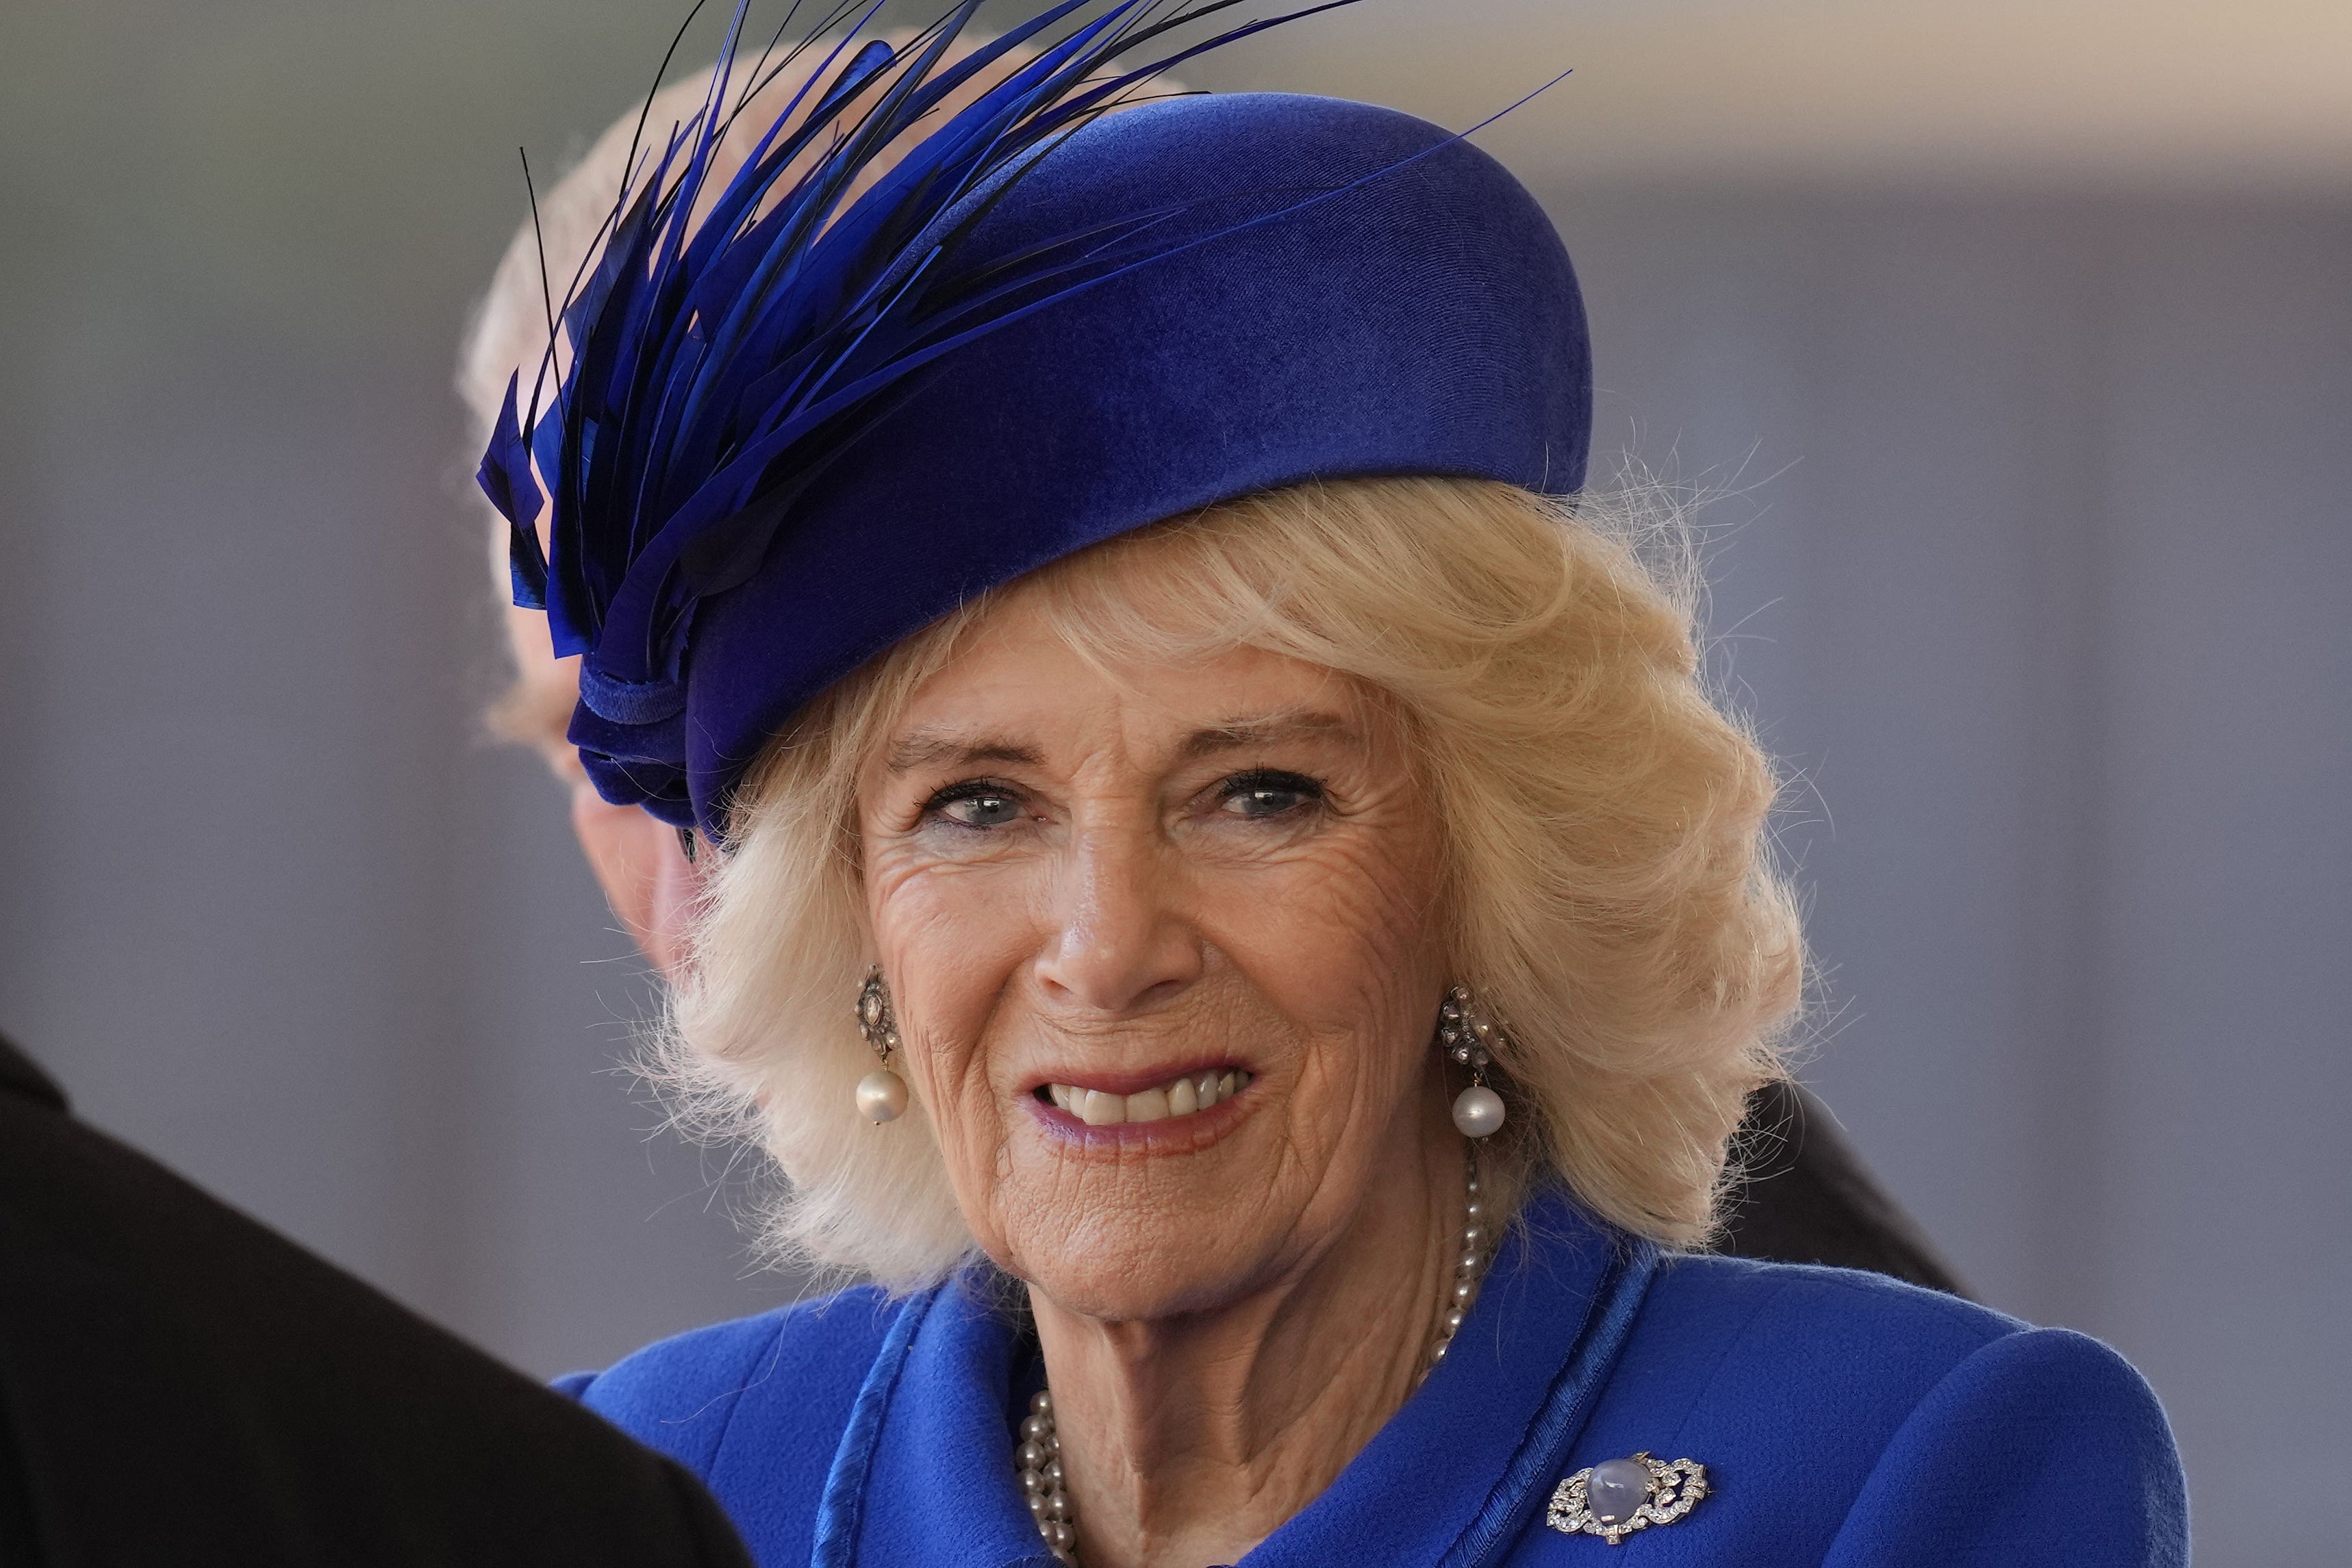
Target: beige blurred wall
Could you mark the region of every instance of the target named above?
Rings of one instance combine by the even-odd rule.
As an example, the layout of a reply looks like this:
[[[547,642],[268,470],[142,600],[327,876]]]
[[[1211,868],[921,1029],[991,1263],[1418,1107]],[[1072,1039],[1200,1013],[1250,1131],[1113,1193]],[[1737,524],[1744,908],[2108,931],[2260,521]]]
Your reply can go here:
[[[1913,188],[1923,182],[2003,189],[2096,186],[2110,191],[2298,191],[2339,195],[2352,188],[2352,7],[2323,0],[1389,0],[1273,35],[1232,73],[1394,102],[1455,127],[1474,123],[1564,68],[1575,74],[1536,111],[1507,119],[1481,139],[1515,166],[1581,181],[1741,181]]]

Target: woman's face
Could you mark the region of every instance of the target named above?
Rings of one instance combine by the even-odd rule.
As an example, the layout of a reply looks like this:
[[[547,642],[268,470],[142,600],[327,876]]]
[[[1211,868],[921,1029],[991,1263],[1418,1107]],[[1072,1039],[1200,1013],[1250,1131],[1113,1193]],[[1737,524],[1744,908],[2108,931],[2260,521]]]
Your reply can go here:
[[[1395,720],[1341,677],[1303,662],[1249,649],[1188,665],[1092,665],[1068,650],[1018,595],[998,606],[971,648],[919,691],[860,779],[860,823],[871,930],[907,1047],[899,1064],[935,1127],[963,1215],[990,1256],[1074,1311],[1130,1321],[1215,1305],[1305,1266],[1334,1244],[1383,1182],[1420,1181],[1433,1129],[1431,1036],[1442,991],[1439,825]]]

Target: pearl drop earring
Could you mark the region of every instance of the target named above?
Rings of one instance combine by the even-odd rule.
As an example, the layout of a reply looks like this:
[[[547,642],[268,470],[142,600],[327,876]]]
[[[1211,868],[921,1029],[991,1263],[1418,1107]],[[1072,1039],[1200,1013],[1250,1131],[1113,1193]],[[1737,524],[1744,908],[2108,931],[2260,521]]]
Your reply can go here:
[[[1474,1081],[1454,1100],[1452,1112],[1455,1126],[1466,1137],[1480,1141],[1500,1131],[1507,1118],[1507,1108],[1501,1097],[1486,1084],[1485,1070],[1493,1061],[1488,1047],[1497,1037],[1495,1025],[1479,1015],[1471,992],[1458,984],[1449,990],[1441,1006],[1437,1043],[1455,1064],[1470,1068]]]
[[[880,1058],[882,1066],[862,1077],[856,1089],[856,1101],[860,1113],[874,1123],[886,1123],[898,1118],[908,1108],[908,1093],[906,1082],[888,1065],[891,1053],[902,1044],[879,964],[871,967],[859,991],[855,1009],[861,1036]]]

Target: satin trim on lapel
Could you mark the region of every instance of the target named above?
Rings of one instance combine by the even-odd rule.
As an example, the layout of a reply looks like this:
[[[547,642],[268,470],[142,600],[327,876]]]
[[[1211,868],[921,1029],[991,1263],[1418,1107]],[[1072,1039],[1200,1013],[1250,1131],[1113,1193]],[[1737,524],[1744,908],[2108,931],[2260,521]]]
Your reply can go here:
[[[858,1393],[826,1479],[814,1524],[811,1568],[848,1568],[863,1516],[869,1473],[886,1411],[905,1366],[917,1329],[936,1300],[938,1291],[907,1301],[892,1324]]]
[[[1327,1568],[1333,1563],[1474,1566],[1498,1561],[1544,1504],[1562,1461],[1595,1405],[1654,1269],[1654,1248],[1586,1219],[1559,1187],[1540,1189],[1527,1204],[1444,1361],[1320,1497],[1242,1559],[1241,1568]]]
[[[990,1302],[996,1287],[992,1275],[962,1275],[910,1305],[870,1371],[826,1488],[814,1568],[895,1567],[918,1563],[928,1568],[1008,1568],[1013,1564],[1054,1565],[1015,1483],[1010,1386],[1015,1334],[1013,1322]]]
[[[1621,1247],[1598,1289],[1589,1323],[1570,1363],[1555,1384],[1529,1436],[1474,1522],[1442,1562],[1439,1568],[1475,1568],[1501,1560],[1523,1533],[1561,1475],[1575,1441],[1585,1428],[1658,1269],[1658,1250],[1646,1240],[1631,1239]]]

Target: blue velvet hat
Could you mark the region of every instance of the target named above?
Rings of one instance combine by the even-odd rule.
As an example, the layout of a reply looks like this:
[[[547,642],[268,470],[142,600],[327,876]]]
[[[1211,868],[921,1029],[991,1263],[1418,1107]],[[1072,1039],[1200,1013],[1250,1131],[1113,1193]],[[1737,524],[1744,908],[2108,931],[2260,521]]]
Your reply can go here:
[[[977,0],[896,57],[878,43],[855,54],[794,132],[773,132],[690,233],[686,226],[728,98],[723,63],[701,125],[683,128],[615,209],[607,243],[563,310],[573,356],[551,408],[518,417],[512,388],[480,479],[513,527],[517,602],[548,609],[558,654],[584,654],[571,737],[604,797],[721,837],[730,790],[799,707],[860,664],[980,593],[1100,541],[1228,498],[1307,480],[1402,474],[1482,478],[1559,494],[1581,485],[1591,423],[1589,342],[1570,258],[1540,206],[1497,163],[1462,139],[1405,114],[1358,102],[1278,94],[1180,97],[1099,112],[1157,68],[1107,79],[1104,59],[1137,40],[1115,5],[935,130],[854,204],[838,193],[877,147],[1034,26],[944,68],[945,46]],[[840,149],[780,191],[780,172],[822,123]],[[547,552],[540,553],[535,463],[555,501]]]

